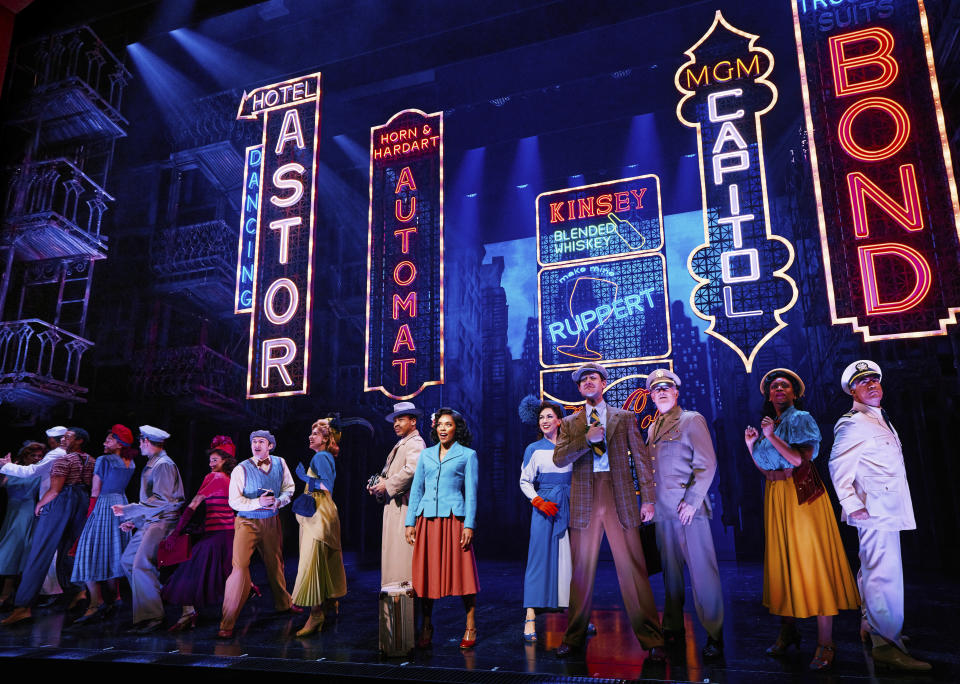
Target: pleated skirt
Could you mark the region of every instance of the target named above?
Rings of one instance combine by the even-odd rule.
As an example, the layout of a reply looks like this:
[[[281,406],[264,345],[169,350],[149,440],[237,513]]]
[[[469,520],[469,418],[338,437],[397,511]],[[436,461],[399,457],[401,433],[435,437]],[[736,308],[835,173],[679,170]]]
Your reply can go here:
[[[843,547],[833,509],[826,493],[811,503],[799,505],[793,479],[779,481],[767,481],[764,500],[765,542],[763,604],[775,615],[803,618],[819,615],[835,615],[842,609],[857,609],[860,605],[860,596]]]
[[[87,519],[77,543],[71,581],[77,583],[92,581],[103,581],[124,576],[121,560],[124,550],[133,535],[120,529],[121,519],[113,514],[110,506],[127,504],[127,499],[123,493],[106,493],[99,496],[91,514]]]
[[[298,515],[299,528],[299,559],[297,576],[292,596],[293,603],[299,606],[320,606],[325,600],[343,597],[347,592],[345,573],[339,541],[340,537],[339,517],[336,506],[326,491],[312,492],[317,506],[314,516],[307,518]]]
[[[413,585],[418,597],[435,599],[447,596],[458,596],[476,594],[479,590],[479,581],[473,544],[465,551],[460,548],[460,540],[464,528],[462,520],[452,515],[445,518],[426,518],[420,515],[416,521],[416,540],[413,557]]]

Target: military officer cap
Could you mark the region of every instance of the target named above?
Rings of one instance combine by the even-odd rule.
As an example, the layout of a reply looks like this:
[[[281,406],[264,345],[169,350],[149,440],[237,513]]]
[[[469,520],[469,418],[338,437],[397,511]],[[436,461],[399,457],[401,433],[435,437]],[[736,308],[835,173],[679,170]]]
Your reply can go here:
[[[648,374],[646,381],[646,389],[649,390],[656,385],[666,384],[677,387],[681,386],[681,379],[674,373],[667,369],[658,369]]]
[[[609,378],[607,370],[600,364],[593,362],[588,362],[575,369],[571,375],[572,378],[575,383],[579,384],[582,375],[591,372],[597,372],[606,382]]]
[[[849,395],[853,394],[852,393],[851,385],[864,376],[873,374],[882,379],[882,372],[879,366],[874,361],[863,359],[849,364],[843,372],[841,378],[842,389]]]
[[[143,425],[139,427],[140,435],[152,442],[161,443],[169,439],[171,435],[167,431],[150,425]]]
[[[67,431],[67,428],[64,426],[55,426],[45,431],[46,436],[52,438],[62,437]]]
[[[795,389],[796,397],[799,398],[803,396],[805,391],[805,387],[803,382],[797,373],[789,369],[783,368],[775,368],[767,372],[761,380],[760,385],[761,393],[766,397],[768,387],[776,377],[786,377],[790,379]]]

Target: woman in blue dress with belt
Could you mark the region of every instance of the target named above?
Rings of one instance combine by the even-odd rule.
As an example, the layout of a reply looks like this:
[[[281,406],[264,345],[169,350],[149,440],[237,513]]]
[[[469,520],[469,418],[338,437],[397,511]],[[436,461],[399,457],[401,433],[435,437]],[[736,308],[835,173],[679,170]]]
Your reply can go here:
[[[34,512],[37,501],[40,482],[40,476],[30,477],[4,476],[0,475],[0,485],[6,488],[8,497],[7,510],[0,532],[0,575],[5,577],[0,595],[0,608],[6,608],[9,600],[11,605],[16,586],[16,577],[22,573],[26,560],[26,550],[30,545],[34,523],[36,517]],[[30,465],[39,461],[44,456],[45,446],[39,443],[30,443],[21,448],[13,462],[19,465]]]
[[[552,460],[559,426],[563,417],[563,407],[547,400],[539,405],[538,425],[543,438],[527,446],[524,454],[520,480],[520,487],[535,509],[531,518],[529,548],[525,575],[523,604],[526,610],[523,638],[528,643],[536,641],[536,609],[557,609],[568,607],[571,572],[571,560],[568,530],[570,486],[573,466],[557,467]]]
[[[71,578],[72,583],[86,583],[90,601],[87,611],[76,622],[81,624],[103,618],[109,608],[103,598],[98,582],[115,580],[124,575],[121,559],[124,550],[131,537],[130,533],[122,530],[118,518],[113,514],[111,506],[128,504],[125,491],[135,469],[131,448],[133,443],[133,435],[130,429],[118,424],[112,427],[104,442],[104,454],[96,460],[87,520],[77,543],[74,566]],[[115,581],[111,595],[116,595]]]

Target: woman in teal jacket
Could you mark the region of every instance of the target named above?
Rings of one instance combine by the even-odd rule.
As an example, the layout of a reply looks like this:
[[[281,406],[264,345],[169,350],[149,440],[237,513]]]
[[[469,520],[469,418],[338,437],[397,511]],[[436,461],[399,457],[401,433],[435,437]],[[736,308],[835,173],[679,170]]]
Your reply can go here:
[[[432,435],[435,444],[421,452],[411,488],[406,525],[406,540],[414,546],[413,565],[413,586],[422,603],[423,625],[417,644],[422,649],[430,646],[433,632],[432,619],[433,599],[461,595],[466,613],[465,632],[459,646],[464,649],[472,648],[476,643],[475,600],[479,587],[476,560],[472,545],[477,503],[478,461],[476,452],[469,448],[472,438],[464,419],[457,411],[442,407],[437,413]]]

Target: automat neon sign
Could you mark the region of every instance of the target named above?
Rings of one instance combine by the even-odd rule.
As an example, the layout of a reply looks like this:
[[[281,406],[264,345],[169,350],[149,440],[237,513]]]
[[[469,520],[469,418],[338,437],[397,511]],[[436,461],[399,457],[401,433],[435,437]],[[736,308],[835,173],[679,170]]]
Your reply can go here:
[[[378,390],[395,399],[407,399],[417,395],[427,386],[442,383],[444,374],[443,295],[443,113],[427,114],[418,110],[406,110],[395,115],[384,125],[371,128],[369,229],[368,236],[368,285],[365,362],[365,391]]]
[[[237,310],[244,310],[242,283],[245,273],[242,263],[248,249],[244,239],[251,228],[247,210],[257,209],[253,245],[253,274],[249,297],[251,317],[248,356],[247,398],[259,398],[304,394],[308,392],[313,243],[315,218],[316,176],[321,99],[321,74],[316,73],[244,92],[237,120],[255,120],[262,117],[262,144],[248,150],[244,191],[244,222],[241,231],[238,277]],[[250,202],[255,166],[259,168],[256,202]]]
[[[749,373],[760,347],[786,325],[780,315],[791,308],[798,298],[795,283],[786,273],[795,257],[790,242],[772,232],[770,225],[760,117],[775,106],[778,90],[767,78],[775,65],[771,52],[754,45],[758,37],[731,26],[717,10],[712,26],[685,54],[690,58],[675,74],[675,84],[683,95],[677,107],[677,116],[683,124],[696,129],[701,179],[705,241],[688,257],[688,270],[698,283],[689,299],[695,314],[711,323],[706,332],[725,343],[739,355]]]
[[[960,207],[935,70],[927,18],[922,0],[887,0],[875,13],[857,13],[858,22],[841,26],[823,3],[801,0],[792,5],[805,108],[806,124],[832,323],[849,323],[866,341],[944,335],[960,309]]]

